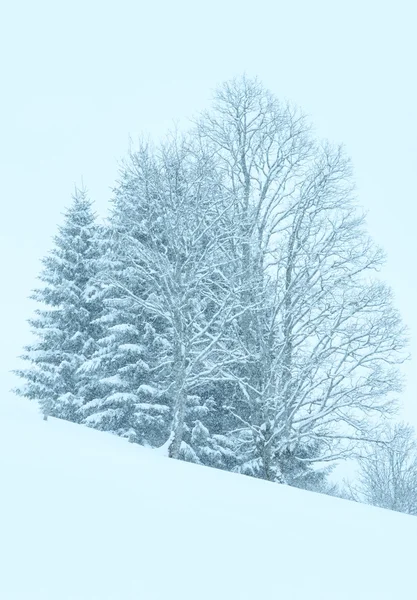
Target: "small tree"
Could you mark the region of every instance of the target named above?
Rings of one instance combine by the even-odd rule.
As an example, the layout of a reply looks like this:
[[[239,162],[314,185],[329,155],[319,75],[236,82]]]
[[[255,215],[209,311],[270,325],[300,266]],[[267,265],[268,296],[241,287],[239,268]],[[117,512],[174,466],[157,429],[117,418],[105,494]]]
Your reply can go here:
[[[91,356],[95,350],[100,328],[95,322],[101,311],[101,304],[97,297],[91,294],[91,283],[97,272],[98,246],[98,227],[96,223],[91,201],[87,198],[85,190],[76,189],[73,202],[65,214],[65,221],[55,238],[55,246],[47,257],[43,259],[43,270],[39,278],[45,285],[34,291],[31,297],[47,307],[36,310],[36,317],[29,321],[37,340],[26,348],[22,359],[30,363],[30,368],[17,370],[16,374],[25,380],[25,385],[15,391],[21,395],[39,401],[45,421],[49,415],[77,422],[79,418],[79,410],[90,390],[90,381],[78,373],[79,366]]]
[[[407,424],[401,423],[385,428],[380,444],[368,446],[365,455],[359,458],[359,479],[357,485],[349,485],[348,489],[351,499],[384,508],[417,516],[417,443],[413,428]]]

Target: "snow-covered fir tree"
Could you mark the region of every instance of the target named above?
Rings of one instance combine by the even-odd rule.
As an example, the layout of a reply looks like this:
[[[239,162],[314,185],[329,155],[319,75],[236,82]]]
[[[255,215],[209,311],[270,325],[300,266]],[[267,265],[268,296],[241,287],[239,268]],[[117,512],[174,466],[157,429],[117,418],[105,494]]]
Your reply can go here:
[[[154,447],[163,444],[169,432],[170,410],[169,399],[156,388],[155,363],[159,354],[165,351],[166,343],[158,319],[153,315],[149,315],[137,299],[145,296],[149,291],[142,275],[132,268],[129,245],[125,243],[127,233],[135,239],[147,239],[146,229],[138,216],[141,206],[134,187],[135,183],[122,171],[119,185],[114,191],[113,209],[101,242],[100,276],[98,289],[103,306],[103,311],[98,320],[102,333],[93,356],[81,367],[81,371],[94,382],[95,395],[82,408],[83,422],[89,426],[127,438],[133,442]]]
[[[79,409],[93,392],[91,381],[79,372],[80,366],[92,356],[97,346],[97,341],[100,336],[100,326],[96,320],[100,315],[101,303],[97,295],[92,292],[98,266],[98,239],[99,229],[91,203],[84,190],[76,189],[70,208],[65,212],[65,220],[54,239],[55,245],[49,254],[42,260],[43,268],[39,278],[44,285],[35,290],[31,297],[44,306],[36,310],[36,316],[29,321],[35,338],[34,342],[26,347],[22,359],[30,365],[15,372],[25,381],[17,390],[19,394],[39,402],[45,419],[50,415],[76,422],[80,420]]]

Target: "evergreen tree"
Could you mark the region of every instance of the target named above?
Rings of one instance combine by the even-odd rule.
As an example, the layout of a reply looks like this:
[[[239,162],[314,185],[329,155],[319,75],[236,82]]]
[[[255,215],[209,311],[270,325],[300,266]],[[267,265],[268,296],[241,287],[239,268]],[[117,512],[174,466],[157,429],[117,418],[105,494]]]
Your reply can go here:
[[[133,442],[154,447],[163,444],[169,432],[170,411],[169,400],[155,386],[156,375],[154,369],[156,357],[165,348],[166,342],[161,334],[159,319],[149,317],[143,307],[136,300],[134,296],[143,297],[147,291],[141,273],[132,268],[129,245],[125,243],[127,231],[134,239],[146,239],[146,229],[140,219],[140,198],[135,187],[135,181],[123,170],[120,183],[114,191],[113,207],[108,227],[102,240],[99,285],[103,311],[98,320],[102,333],[93,356],[80,368],[94,383],[95,395],[82,408],[83,422],[89,426],[127,438]]]
[[[93,281],[97,273],[98,245],[99,230],[91,203],[84,190],[76,189],[72,204],[65,214],[65,220],[54,240],[56,245],[42,261],[43,269],[39,278],[45,286],[33,291],[31,298],[44,305],[29,322],[37,339],[25,348],[25,354],[21,357],[31,365],[15,372],[26,381],[24,385],[16,390],[22,396],[39,401],[45,420],[49,415],[76,422],[80,420],[79,409],[92,392],[90,381],[78,369],[95,351],[101,327],[95,322],[101,311],[101,302],[94,292]]]

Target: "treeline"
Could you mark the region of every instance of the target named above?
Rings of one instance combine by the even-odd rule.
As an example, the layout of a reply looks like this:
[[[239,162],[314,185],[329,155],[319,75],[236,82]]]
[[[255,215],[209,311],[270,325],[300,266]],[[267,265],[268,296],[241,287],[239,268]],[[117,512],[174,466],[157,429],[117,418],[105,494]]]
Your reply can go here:
[[[43,413],[113,433],[145,446],[164,448],[169,456],[312,489],[326,489],[326,471],[335,459],[352,455],[360,441],[375,439],[378,419],[391,413],[401,384],[398,371],[406,341],[400,318],[393,307],[390,289],[376,275],[385,259],[366,234],[363,217],[355,204],[350,164],[342,149],[316,140],[305,117],[291,105],[281,103],[256,81],[245,78],[228,82],[218,89],[212,109],[201,116],[186,135],[169,135],[161,145],[141,144],[123,163],[106,225],[98,224],[85,191],[77,191],[50,253],[44,260],[40,287],[32,296],[43,305],[30,322],[37,339],[24,351],[29,367],[18,372],[24,381],[19,393],[40,403]]]

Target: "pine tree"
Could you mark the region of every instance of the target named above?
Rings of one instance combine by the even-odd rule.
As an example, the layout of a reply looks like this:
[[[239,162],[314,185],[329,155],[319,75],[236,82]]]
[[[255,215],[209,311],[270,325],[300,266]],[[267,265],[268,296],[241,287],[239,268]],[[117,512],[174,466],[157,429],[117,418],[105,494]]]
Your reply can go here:
[[[42,261],[43,269],[39,277],[44,286],[34,291],[31,298],[45,306],[36,310],[36,316],[28,321],[37,340],[25,347],[25,353],[21,358],[30,364],[29,368],[16,371],[17,375],[25,380],[25,384],[16,390],[18,394],[39,402],[45,421],[49,415],[76,422],[80,420],[79,409],[92,392],[89,380],[78,371],[80,366],[93,355],[100,332],[100,326],[95,322],[101,311],[101,303],[94,291],[94,280],[97,270],[99,228],[97,224],[91,201],[87,198],[86,191],[76,189],[72,204],[65,214],[65,220],[54,239],[55,247]]]
[[[134,214],[141,210],[132,179],[122,172],[122,178],[114,192],[113,207],[108,227],[102,241],[100,268],[100,295],[103,305],[103,311],[98,320],[102,333],[93,356],[81,368],[82,372],[94,382],[95,395],[82,408],[82,421],[89,426],[127,438],[133,442],[153,447],[162,445],[169,433],[170,412],[169,401],[155,386],[155,374],[153,369],[157,355],[163,350],[166,342],[161,334],[161,328],[157,319],[150,317],[132,295],[143,296],[146,291],[142,277],[131,265],[128,245],[124,243],[126,231],[137,240],[146,237],[146,230]],[[127,295],[126,288],[131,292]]]

